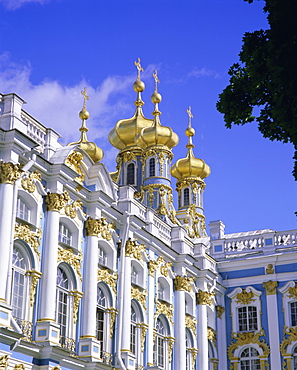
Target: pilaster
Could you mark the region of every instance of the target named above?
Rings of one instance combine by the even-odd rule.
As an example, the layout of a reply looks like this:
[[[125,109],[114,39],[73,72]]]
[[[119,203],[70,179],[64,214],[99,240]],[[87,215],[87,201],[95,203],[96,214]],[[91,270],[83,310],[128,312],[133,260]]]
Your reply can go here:
[[[199,348],[198,357],[198,369],[208,369],[208,341],[207,318],[207,305],[211,305],[211,300],[212,294],[206,291],[199,290],[197,294],[197,322],[198,344],[198,350]]]

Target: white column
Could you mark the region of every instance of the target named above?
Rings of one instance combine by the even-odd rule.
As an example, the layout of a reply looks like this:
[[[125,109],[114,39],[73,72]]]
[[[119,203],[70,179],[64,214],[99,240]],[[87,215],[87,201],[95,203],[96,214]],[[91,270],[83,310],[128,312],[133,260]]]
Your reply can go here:
[[[125,266],[124,287],[124,291],[123,314],[123,319],[122,342],[122,349],[121,347],[122,352],[129,352],[130,350],[130,333],[131,327],[130,329],[131,321],[131,258],[127,256],[125,256]]]
[[[223,370],[227,369],[227,349],[226,340],[220,340],[220,338],[226,338],[226,327],[225,314],[225,310],[223,306],[217,306],[217,338],[218,354],[219,364],[218,366],[219,370]]]
[[[1,280],[0,289],[0,300],[6,301],[6,290],[7,282],[8,270],[10,255],[10,240],[13,226],[12,223],[13,197],[13,185],[9,183],[2,183],[0,186],[0,202],[2,211],[0,214],[0,282]]]
[[[84,283],[82,303],[82,312],[83,310],[82,318],[81,337],[88,336],[96,337],[96,318],[97,296],[98,254],[98,236],[91,235],[86,237],[86,245],[84,259]]]
[[[198,369],[208,369],[208,348],[207,325],[207,302],[209,299],[210,293],[206,292],[200,290],[197,294],[198,294],[197,318],[197,323],[198,345]]]
[[[174,308],[175,316],[175,336],[174,359],[175,357],[174,366],[174,370],[186,369],[186,343],[185,338],[186,340],[185,316],[185,294],[184,290],[182,290],[181,286],[177,286],[175,283],[175,310]],[[185,278],[180,276],[179,276],[179,278]]]
[[[280,354],[279,347],[280,349],[278,320],[275,318],[278,318],[278,311],[277,300],[276,289],[278,282],[269,280],[270,281],[262,283],[266,291],[267,312],[268,320],[269,344],[270,344],[270,353],[271,369],[281,369],[281,363]]]
[[[151,262],[149,262],[148,288],[148,309],[147,313],[148,317],[148,321],[147,344],[147,366],[153,366],[153,360],[154,340],[154,323],[155,325],[154,319],[155,297],[155,271],[157,266],[154,260],[153,261],[154,253],[150,251]]]

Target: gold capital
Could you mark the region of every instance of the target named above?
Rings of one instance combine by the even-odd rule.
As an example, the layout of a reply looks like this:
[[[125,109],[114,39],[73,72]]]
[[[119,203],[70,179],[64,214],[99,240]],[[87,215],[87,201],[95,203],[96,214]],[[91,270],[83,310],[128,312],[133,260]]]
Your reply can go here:
[[[47,194],[45,199],[46,205],[47,206],[46,209],[48,211],[54,211],[59,212],[65,207],[67,203],[70,199],[69,195],[67,191],[65,191],[61,194],[55,193],[49,193]]]
[[[14,164],[10,162],[6,163],[1,161],[0,164],[0,184],[5,183],[10,184],[14,184],[16,180],[18,180],[21,176],[22,172],[21,167],[19,164]]]
[[[221,319],[223,312],[224,314],[225,308],[223,306],[219,305],[216,306],[217,317]]]
[[[198,293],[196,293],[197,304],[200,305],[207,305],[211,306],[212,304],[212,300],[211,298],[215,295],[212,293],[210,293],[206,291],[199,290]]]
[[[276,293],[276,289],[278,285],[278,282],[277,281],[273,281],[269,280],[271,281],[263,282],[263,286],[266,290],[266,295],[275,295]]]
[[[191,292],[192,289],[191,284],[192,282],[193,284],[193,279],[192,277],[180,276],[176,276],[176,277],[174,280],[174,286],[175,290],[181,290]]]

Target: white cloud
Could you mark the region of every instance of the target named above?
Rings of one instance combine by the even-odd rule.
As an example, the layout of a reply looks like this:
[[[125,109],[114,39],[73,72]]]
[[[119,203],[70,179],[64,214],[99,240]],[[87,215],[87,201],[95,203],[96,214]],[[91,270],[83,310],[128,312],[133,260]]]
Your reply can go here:
[[[0,4],[3,4],[7,9],[11,10],[15,10],[28,3],[35,3],[44,4],[50,1],[48,0],[0,0]]]
[[[194,78],[207,77],[212,76],[215,78],[219,78],[220,76],[221,75],[217,72],[213,70],[210,70],[204,67],[200,69],[194,68],[188,75],[188,77],[196,77]]]
[[[62,137],[60,141],[64,144],[78,140],[80,135],[79,128],[81,124],[78,114],[82,107],[83,103],[83,99],[81,92],[85,86],[87,89],[87,93],[90,98],[87,102],[87,108],[90,113],[90,117],[87,122],[88,131],[87,136],[90,141],[94,141],[105,151],[105,157],[104,161],[111,170],[115,165],[115,150],[111,148],[107,138],[109,132],[119,118],[123,118],[132,116],[134,110],[133,101],[127,101],[126,93],[131,91],[135,76],[111,76],[105,79],[100,86],[92,86],[83,80],[73,86],[64,86],[57,81],[46,79],[36,86],[31,81],[31,69],[30,65],[19,65],[11,61],[9,53],[0,55],[0,83],[1,93],[5,94],[14,92],[24,99],[27,103],[22,108],[47,127],[50,127],[57,131]]]

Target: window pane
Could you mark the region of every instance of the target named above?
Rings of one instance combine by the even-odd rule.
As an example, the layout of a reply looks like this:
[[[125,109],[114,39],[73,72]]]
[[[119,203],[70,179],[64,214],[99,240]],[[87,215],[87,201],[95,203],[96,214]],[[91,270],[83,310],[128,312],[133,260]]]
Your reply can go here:
[[[190,203],[189,193],[189,189],[187,188],[185,189],[184,190],[184,206],[188,206]]]
[[[151,177],[155,176],[155,159],[153,158],[152,157],[149,161],[149,177]]]
[[[135,165],[132,163],[130,163],[127,167],[127,185],[134,185],[135,183]]]
[[[291,314],[291,326],[297,326],[297,302],[293,302],[290,304]]]
[[[70,245],[72,244],[72,235],[69,229],[65,224],[61,223],[60,222],[59,229],[59,241],[65,244]]]
[[[30,211],[29,208],[22,198],[19,197],[17,200],[17,217],[18,217],[24,220],[29,222],[30,215]]]

